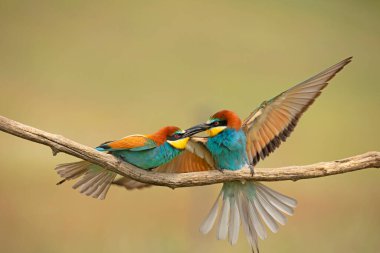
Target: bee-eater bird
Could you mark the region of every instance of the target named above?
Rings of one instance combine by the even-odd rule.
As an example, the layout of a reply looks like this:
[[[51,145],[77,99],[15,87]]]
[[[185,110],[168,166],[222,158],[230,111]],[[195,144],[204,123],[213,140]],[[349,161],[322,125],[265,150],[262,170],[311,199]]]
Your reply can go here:
[[[346,65],[352,61],[350,57],[282,93],[270,100],[265,101],[242,122],[235,112],[225,110],[215,113],[207,122],[183,131],[176,127],[169,127],[163,128],[153,135],[130,135],[118,141],[104,143],[96,149],[100,151],[106,151],[123,160],[143,169],[152,169],[159,172],[166,172],[177,173],[210,170],[214,169],[235,171],[247,167],[254,173],[253,167],[277,148],[284,141],[289,137],[301,116],[321,93],[322,89],[326,87],[330,79]],[[252,181],[242,182],[238,181],[225,183],[216,201],[201,227],[201,232],[208,233],[215,223],[218,214],[219,198],[223,200],[217,234],[218,239],[229,239],[230,244],[236,244],[238,237],[241,222],[249,243],[253,251],[258,251],[258,238],[265,239],[267,235],[264,223],[273,232],[277,232],[279,228],[278,223],[283,225],[287,222],[284,214],[292,215],[297,201],[275,191],[260,183]],[[150,186],[125,177],[115,180],[116,173],[84,161],[74,163],[57,165],[57,172],[66,180],[82,177],[73,187],[81,187],[80,191],[93,197],[103,199],[112,183],[131,189]],[[204,130],[209,134],[209,138],[189,137]]]
[[[189,139],[189,134],[177,127],[171,126],[167,126],[150,135],[131,135],[116,141],[105,142],[96,148],[99,151],[107,152],[124,161],[146,170],[156,169],[154,171],[169,172],[180,172],[195,171],[200,171],[208,169],[205,161],[190,152],[186,152],[177,159],[174,159],[184,150]],[[149,185],[144,184],[125,177],[115,180],[116,173],[86,161],[80,161],[78,162],[60,164],[56,166],[56,170],[59,175],[64,178],[59,184],[65,181],[77,178],[82,176],[80,180],[72,186],[75,189],[79,188],[80,192],[87,195],[95,198],[104,199],[111,185],[114,184],[126,187],[128,189],[141,188]],[[180,167],[179,164],[186,165]]]
[[[284,142],[295,127],[300,117],[321,93],[321,90],[327,86],[329,80],[347,64],[351,61],[350,57],[280,94],[272,99],[265,101],[242,122],[236,113],[228,110],[223,110],[216,113],[205,123],[198,125],[186,130],[189,134],[204,131],[210,136],[206,139],[193,137],[189,143],[198,141],[203,144],[214,160],[215,167],[221,170],[230,170],[235,171],[244,168],[250,168],[253,174],[253,168],[258,162],[266,157]],[[260,183],[252,181],[244,182],[230,182],[224,183],[220,194],[201,227],[201,232],[207,233],[212,229],[217,217],[220,197],[223,201],[217,232],[217,239],[229,239],[230,244],[235,244],[238,238],[240,222],[246,234],[249,243],[253,251],[258,251],[258,238],[265,239],[267,235],[264,225],[265,223],[272,232],[277,232],[279,228],[278,223],[284,226],[286,219],[284,214],[292,215],[297,202],[293,199],[275,191]]]

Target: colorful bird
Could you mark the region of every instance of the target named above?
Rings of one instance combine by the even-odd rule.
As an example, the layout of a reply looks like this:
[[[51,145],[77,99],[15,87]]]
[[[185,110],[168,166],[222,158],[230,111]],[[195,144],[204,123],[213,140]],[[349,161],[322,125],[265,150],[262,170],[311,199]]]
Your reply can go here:
[[[155,169],[155,171],[176,172],[187,172],[187,170],[196,171],[201,171],[208,168],[205,161],[190,152],[186,152],[177,159],[173,159],[183,152],[189,139],[189,134],[177,127],[169,126],[160,129],[156,133],[149,135],[131,135],[116,141],[105,142],[96,148],[99,151],[107,152],[121,159],[142,169],[148,170]],[[104,199],[112,183],[113,184],[126,187],[128,189],[141,188],[149,185],[144,184],[125,177],[115,180],[116,173],[86,161],[81,161],[77,162],[56,165],[56,171],[64,179],[57,184],[82,176],[80,180],[72,187],[75,189],[80,188],[80,192],[95,198]]]
[[[243,168],[250,168],[252,173],[254,166],[277,148],[288,137],[295,127],[300,117],[321,93],[321,90],[327,86],[329,80],[347,64],[351,61],[350,57],[282,93],[270,100],[265,101],[242,122],[236,113],[228,110],[223,110],[216,113],[205,123],[198,125],[186,130],[189,135],[205,130],[209,135],[208,139],[192,137],[189,143],[196,142],[203,144],[214,160],[215,167],[220,170],[239,170]],[[215,223],[218,212],[218,202],[221,197],[223,201],[217,232],[217,239],[229,239],[230,244],[235,244],[238,238],[240,223],[241,223],[253,251],[258,251],[258,238],[265,239],[267,235],[264,225],[265,223],[272,232],[278,232],[278,223],[284,225],[286,221],[285,214],[292,215],[297,202],[293,199],[275,191],[260,183],[252,181],[245,182],[232,182],[224,183],[220,194],[200,229],[204,233],[208,233]]]
[[[289,137],[301,116],[320,94],[322,89],[326,87],[330,79],[346,65],[352,61],[350,57],[282,93],[270,100],[265,101],[242,122],[235,112],[224,110],[216,113],[206,122],[183,131],[175,127],[166,127],[151,135],[131,135],[117,141],[105,143],[96,148],[100,151],[107,151],[123,160],[143,169],[150,169],[160,172],[178,173],[211,170],[237,170],[249,167],[254,174],[254,166],[277,148],[284,141]],[[260,183],[252,181],[245,182],[229,182],[224,184],[216,201],[202,225],[200,231],[207,234],[214,225],[218,214],[219,198],[223,200],[217,234],[218,239],[229,239],[230,244],[236,244],[241,223],[253,252],[258,250],[258,238],[265,239],[267,235],[264,224],[273,232],[277,232],[279,228],[278,223],[283,225],[287,222],[284,214],[293,215],[296,204],[296,200],[275,191]],[[58,165],[56,169],[61,176],[66,180],[82,177],[73,187],[81,187],[80,192],[103,200],[111,184],[123,186],[128,189],[141,188],[149,185],[124,177],[115,180],[116,174],[103,168],[85,161]],[[208,134],[208,138],[194,137],[189,137],[205,130]]]

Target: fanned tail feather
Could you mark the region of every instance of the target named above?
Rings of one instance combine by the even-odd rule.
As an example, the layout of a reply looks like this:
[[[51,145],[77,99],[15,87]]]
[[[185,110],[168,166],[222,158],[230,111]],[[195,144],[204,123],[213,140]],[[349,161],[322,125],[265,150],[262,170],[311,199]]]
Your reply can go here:
[[[55,169],[60,176],[65,179],[59,183],[69,180],[75,179],[82,176],[80,180],[73,185],[73,189],[79,189],[80,193],[99,199],[104,199],[109,189],[117,174],[111,171],[105,169],[99,166],[86,161],[81,161],[77,162],[61,164],[57,165]]]
[[[219,199],[222,195],[222,191],[221,191],[218,196],[212,208],[208,214],[206,218],[202,224],[200,228],[200,232],[204,234],[205,234],[209,233],[213,226],[217,217],[219,204]]]
[[[217,219],[220,199],[222,198],[222,205],[218,222],[217,234],[217,238],[221,240],[227,239],[227,234],[230,243],[233,245],[237,243],[239,232],[240,224],[242,224],[243,229],[253,252],[259,252],[258,243],[258,238],[263,239],[267,237],[266,225],[272,232],[276,233],[279,228],[279,224],[284,225],[287,220],[284,214],[293,215],[298,201],[273,190],[266,186],[257,182],[250,181],[245,183],[237,182],[233,182],[225,183],[217,199],[205,220],[201,226],[200,231],[206,235],[212,229]]]
[[[90,162],[84,161],[78,161],[80,162],[66,163],[62,164],[58,164],[55,169],[58,174],[63,178],[67,180],[75,179],[76,178],[82,175],[87,171],[89,166],[92,165]]]
[[[251,248],[252,252],[259,252],[257,234],[250,221],[249,213],[248,209],[248,205],[247,205],[249,202],[245,200],[243,194],[238,194],[238,202],[239,210],[241,215],[242,225],[244,231],[249,244]]]

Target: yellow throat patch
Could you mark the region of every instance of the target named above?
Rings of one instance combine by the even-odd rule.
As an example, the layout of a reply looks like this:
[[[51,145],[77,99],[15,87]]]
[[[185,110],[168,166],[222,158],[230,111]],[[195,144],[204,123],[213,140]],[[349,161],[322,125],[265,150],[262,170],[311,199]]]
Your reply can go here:
[[[207,134],[211,137],[215,136],[227,128],[226,126],[217,126],[219,127],[214,127],[207,130],[206,131]]]
[[[185,149],[186,146],[189,140],[189,137],[185,137],[187,138],[183,138],[178,140],[170,141],[168,140],[167,142],[172,146],[177,149],[181,149],[179,150]]]

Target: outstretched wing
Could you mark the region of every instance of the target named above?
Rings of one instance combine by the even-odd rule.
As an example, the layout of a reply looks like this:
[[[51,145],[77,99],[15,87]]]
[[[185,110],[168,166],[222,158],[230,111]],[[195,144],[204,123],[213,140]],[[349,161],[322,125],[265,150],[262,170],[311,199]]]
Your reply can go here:
[[[333,78],[340,70],[351,61],[352,57],[348,58],[295,86],[268,101],[264,101],[255,111],[253,111],[243,123],[243,128],[247,137],[247,153],[253,166],[261,159],[263,159],[276,149],[288,137],[295,127],[300,117],[321,93],[321,90],[327,86],[329,80]]]
[[[140,151],[150,149],[157,147],[157,144],[151,139],[144,135],[130,135],[119,140],[108,142],[102,144],[96,148],[99,151],[110,151],[121,150]]]
[[[179,155],[169,162],[158,167],[152,170],[156,172],[169,173],[185,173],[190,172],[205,171],[215,169],[214,165],[214,161],[211,154],[205,146],[206,138],[191,138],[187,144],[186,149]],[[124,187],[129,190],[135,189],[139,189],[151,186],[151,185],[139,182],[132,179],[123,177],[114,181],[113,184]]]

